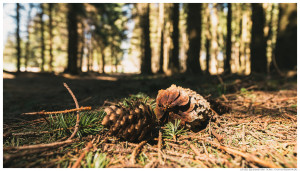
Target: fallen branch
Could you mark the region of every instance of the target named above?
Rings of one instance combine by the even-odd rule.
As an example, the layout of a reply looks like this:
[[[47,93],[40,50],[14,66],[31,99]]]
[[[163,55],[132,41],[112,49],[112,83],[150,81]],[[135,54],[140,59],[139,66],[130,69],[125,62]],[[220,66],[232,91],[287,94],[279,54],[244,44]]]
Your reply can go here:
[[[260,165],[260,166],[268,168],[278,168],[280,167],[273,164],[259,158],[255,156],[248,153],[243,152],[227,147],[221,145],[217,143],[210,141],[209,142],[209,143],[218,148],[225,151],[226,152],[234,155],[238,155],[246,159],[247,161],[252,162],[253,162]]]
[[[11,147],[3,148],[4,151],[13,150],[29,150],[34,149],[47,148],[51,148],[66,144],[71,143],[75,140],[67,140],[60,142],[56,142],[47,144],[43,144],[31,145],[26,145],[18,147]]]
[[[131,165],[135,165],[135,159],[137,155],[140,148],[145,144],[146,144],[147,141],[143,141],[137,145],[134,150],[130,158],[130,163]]]
[[[22,115],[46,115],[59,114],[63,114],[80,111],[91,110],[91,107],[89,106],[85,107],[81,107],[77,109],[78,108],[73,109],[69,109],[60,111],[54,111],[48,112],[44,111],[36,112],[23,113]]]
[[[76,134],[79,128],[79,124],[80,120],[79,115],[79,111],[77,110],[77,115],[75,127],[74,131],[70,137],[67,139],[69,140],[73,138]],[[80,109],[79,108],[79,105],[77,100],[71,89],[70,89],[66,83],[64,83],[65,88],[68,90],[73,99],[75,103],[76,109]]]
[[[162,158],[162,153],[161,149],[162,143],[162,133],[160,129],[159,133],[158,148],[158,159],[160,164],[162,164],[163,163]]]
[[[192,144],[188,141],[184,141],[187,143],[197,156],[202,157],[203,157],[197,148]],[[207,168],[208,168],[203,162],[199,160],[194,160],[202,166],[202,167]]]
[[[81,160],[85,157],[86,154],[93,145],[93,143],[95,139],[95,137],[93,140],[89,142],[85,148],[84,152],[82,153],[81,154],[79,158],[77,160],[72,167],[73,168],[77,168],[80,164]]]

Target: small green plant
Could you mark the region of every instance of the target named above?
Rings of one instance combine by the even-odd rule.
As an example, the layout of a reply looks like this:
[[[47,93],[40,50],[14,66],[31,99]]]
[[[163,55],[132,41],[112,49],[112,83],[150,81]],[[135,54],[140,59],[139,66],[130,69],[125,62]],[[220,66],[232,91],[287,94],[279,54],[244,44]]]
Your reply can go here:
[[[106,155],[105,153],[101,153],[98,151],[94,154],[93,152],[89,152],[87,156],[86,157],[86,164],[84,164],[84,167],[93,168],[105,168],[108,164],[110,160],[107,157],[106,159]]]
[[[95,134],[104,129],[101,123],[105,115],[105,112],[101,110],[102,111],[96,111],[80,112],[80,116],[79,129],[77,133],[78,138],[79,137],[83,137],[85,135],[91,135]],[[70,135],[76,123],[76,115],[71,113],[69,114],[64,114],[50,115],[49,118],[49,125],[48,125],[55,135],[59,138],[61,137]]]
[[[185,135],[187,131],[186,129],[182,128],[180,128],[180,124],[181,120],[176,120],[175,119],[174,124],[172,122],[168,122],[165,126],[164,132],[163,133],[163,137],[168,139],[172,139],[176,140],[179,135]]]
[[[130,95],[130,97],[126,98],[123,99],[121,103],[125,106],[127,107],[131,105],[131,101],[136,101],[138,100],[146,104],[150,105],[152,109],[154,109],[156,104],[155,101],[155,99],[152,99],[147,95],[141,92],[140,92],[137,94]]]

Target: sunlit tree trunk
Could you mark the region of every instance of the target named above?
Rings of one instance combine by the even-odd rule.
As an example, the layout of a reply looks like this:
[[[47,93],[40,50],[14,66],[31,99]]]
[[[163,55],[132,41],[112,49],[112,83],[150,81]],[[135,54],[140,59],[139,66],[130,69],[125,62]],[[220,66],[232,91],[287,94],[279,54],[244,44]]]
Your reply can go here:
[[[27,21],[27,40],[25,48],[26,48],[25,59],[24,63],[25,67],[25,71],[27,71],[28,63],[28,61],[30,53],[29,49],[30,47],[30,27],[31,17],[31,13],[33,6],[34,5],[30,3],[29,6]]]
[[[77,12],[76,5],[78,4],[69,3],[71,4],[68,4],[67,23],[68,33],[68,63],[66,71],[72,74],[78,74],[77,61],[78,45],[78,41],[77,22],[78,22],[77,17]]]
[[[17,52],[17,72],[20,72],[20,66],[21,54],[20,39],[20,8],[21,8],[19,3],[17,3],[16,10],[16,34],[17,44],[16,48]]]
[[[201,28],[202,22],[202,14],[201,16],[202,4],[200,3],[194,4],[189,2],[187,12],[187,31],[189,43],[189,48],[187,52],[187,68],[186,72],[188,73],[192,73],[197,74],[202,72],[200,64],[200,56],[201,42],[201,38],[202,26]]]
[[[41,10],[40,17],[41,35],[41,58],[42,62],[40,68],[41,66],[41,72],[45,71],[44,70],[45,60],[45,45],[44,30],[44,23],[43,19],[44,13],[44,7],[42,2],[40,5]]]
[[[52,19],[53,21],[52,12],[53,4],[51,3],[48,4],[49,16],[49,26],[48,24],[49,28],[49,53],[50,57],[49,66],[49,71],[52,72],[53,70],[53,30]]]
[[[254,73],[266,73],[267,71],[267,66],[266,47],[267,47],[266,43],[266,39],[264,35],[265,15],[265,13],[263,7],[261,3],[253,3],[252,6],[252,21],[251,42],[250,46],[251,52],[251,74]]]
[[[231,32],[231,28],[232,16],[231,3],[228,3],[228,7],[227,22],[227,30],[226,47],[226,59],[224,61],[224,73],[226,74],[230,74],[231,72],[231,67],[230,63],[231,59],[231,50],[232,46],[231,37],[232,36]]]
[[[210,56],[211,40],[211,30],[210,32],[211,27],[210,14],[210,10],[208,6],[208,4],[206,4],[205,15],[206,13],[206,25],[205,29],[206,27],[205,35],[206,41],[205,41],[206,57],[206,74],[209,75],[210,75]]]
[[[158,32],[160,35],[160,49],[159,64],[159,68],[158,73],[164,73],[163,67],[164,65],[164,36],[165,23],[164,22],[164,5],[163,3],[159,3],[159,17]]]
[[[169,58],[169,68],[173,74],[174,73],[179,72],[180,68],[179,63],[179,5],[178,3],[174,3],[171,9],[170,13],[170,17],[173,29],[173,32],[171,33],[172,45],[174,46],[171,46]]]
[[[217,56],[219,51],[218,40],[217,33],[218,35],[218,30],[217,30],[219,22],[219,18],[217,12],[217,4],[214,3],[212,8],[211,23],[211,52],[210,65],[210,69],[211,73],[218,74],[218,63]]]
[[[280,3],[279,6],[279,13],[278,30],[276,43],[275,52],[275,59],[279,69],[283,70],[287,70],[294,69],[295,66],[297,66],[297,4],[295,3]]]
[[[151,60],[152,54],[151,54],[150,35],[150,20],[149,16],[150,10],[150,4],[139,4],[139,13],[141,14],[140,18],[140,22],[142,31],[141,49],[142,49],[141,68],[141,73],[144,74],[152,74],[151,65]]]
[[[105,54],[104,49],[105,51],[104,47],[101,47],[101,55],[102,59],[101,57],[102,61],[102,65],[101,69],[102,69],[101,73],[105,74]]]

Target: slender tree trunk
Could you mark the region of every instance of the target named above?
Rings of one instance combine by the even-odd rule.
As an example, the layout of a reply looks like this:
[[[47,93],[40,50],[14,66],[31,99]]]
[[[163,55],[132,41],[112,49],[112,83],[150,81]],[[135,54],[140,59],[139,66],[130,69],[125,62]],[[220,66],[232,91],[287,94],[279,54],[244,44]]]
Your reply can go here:
[[[201,42],[201,38],[202,26],[201,28],[202,22],[202,14],[201,16],[202,4],[200,3],[194,4],[189,2],[187,12],[188,10],[187,17],[187,31],[189,42],[189,48],[187,52],[187,68],[186,72],[195,74],[202,73],[201,67],[200,64],[200,56]]]
[[[173,45],[170,50],[170,53],[169,58],[170,56],[169,64],[169,68],[170,68],[172,73],[175,73],[180,71],[179,60],[179,5],[178,3],[174,3],[171,9],[171,16],[170,16],[173,28],[173,31],[171,35],[172,43]]]
[[[227,22],[227,31],[226,48],[226,59],[223,61],[225,62],[224,65],[224,73],[226,74],[230,74],[231,72],[231,67],[230,63],[231,59],[231,50],[232,46],[231,37],[232,33],[231,32],[232,13],[231,7],[231,3],[228,3],[228,7]]]
[[[210,68],[210,48],[211,44],[210,46],[211,42],[211,40],[212,39],[208,38],[207,37],[205,45],[206,49],[206,74],[209,75],[210,75],[210,70],[209,72]]]
[[[275,48],[275,61],[277,64],[279,69],[284,70],[289,70],[294,69],[297,65],[297,4],[295,3],[280,3],[279,6],[279,16],[278,27],[277,38]]]
[[[210,55],[211,41],[211,35],[212,35],[210,30],[211,28],[210,14],[210,10],[208,6],[208,5],[207,3],[205,7],[206,11],[206,13],[205,11],[207,17],[206,18],[206,30],[205,35],[206,39],[205,43],[206,55],[206,75],[210,75],[210,57],[211,59]]]
[[[67,23],[68,27],[68,65],[66,71],[72,74],[78,74],[77,61],[78,45],[78,41],[77,22],[77,7],[75,7],[79,4],[75,4],[70,3],[69,5],[68,3]]]
[[[51,73],[53,70],[53,34],[52,29],[53,31],[52,18],[52,12],[53,4],[51,3],[47,4],[49,5],[48,11],[49,9],[49,56],[50,54],[49,69]]]
[[[158,73],[164,73],[163,67],[164,63],[163,64],[164,60],[164,31],[165,27],[164,18],[164,5],[163,3],[159,3],[159,23],[158,27],[159,27],[158,31],[160,35],[160,50],[159,65],[159,69]]]
[[[105,74],[105,56],[104,49],[105,51],[104,47],[101,47],[101,51],[102,61],[102,73]]]
[[[27,71],[28,63],[28,61],[30,53],[29,49],[30,47],[30,27],[31,17],[31,13],[33,6],[34,5],[30,3],[29,6],[29,10],[27,16],[28,14],[27,21],[27,40],[25,48],[26,48],[25,59],[24,63],[25,65],[25,71]]]
[[[45,58],[45,47],[44,32],[44,20],[43,22],[44,10],[43,3],[41,3],[40,6],[41,10],[40,17],[41,33],[41,61],[42,59],[41,68],[41,72],[44,72]]]
[[[152,74],[151,63],[151,56],[152,58],[150,39],[150,4],[148,3],[146,4],[139,4],[143,6],[140,9],[141,16],[140,20],[142,31],[142,44],[141,42],[142,48],[142,52],[143,50],[141,61],[141,74]]]
[[[266,49],[267,45],[266,43],[266,39],[264,35],[265,15],[265,13],[262,4],[257,3],[253,3],[252,6],[252,21],[251,42],[250,46],[251,52],[251,73],[255,72],[256,73],[266,73],[267,71],[267,64]]]
[[[20,66],[21,54],[20,39],[20,5],[21,4],[17,3],[16,10],[16,26],[17,24],[16,30],[16,34],[17,44],[16,48],[17,52],[17,72],[20,72]]]
[[[85,24],[81,23],[81,28],[82,26],[81,30],[82,30],[81,40],[81,44],[80,59],[80,68],[79,66],[80,70],[81,71],[82,71],[82,67],[84,52],[85,42],[85,38],[84,25]]]

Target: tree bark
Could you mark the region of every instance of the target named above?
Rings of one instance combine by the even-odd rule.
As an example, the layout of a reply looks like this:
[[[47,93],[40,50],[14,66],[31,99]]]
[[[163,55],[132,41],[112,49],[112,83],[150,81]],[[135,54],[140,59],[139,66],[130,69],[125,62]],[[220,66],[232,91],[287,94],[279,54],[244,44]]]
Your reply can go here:
[[[202,5],[201,3],[193,4],[195,3],[190,3],[188,4],[187,15],[187,31],[189,42],[189,48],[187,52],[187,68],[186,72],[188,73],[197,74],[202,74],[202,72],[200,64],[200,59],[201,41],[201,37],[202,27],[201,29],[202,21],[202,14],[201,16]]]
[[[75,75],[76,74],[78,74],[77,61],[78,45],[78,41],[77,22],[77,4],[70,3],[69,5],[68,3],[67,23],[68,33],[68,63],[67,67],[66,72],[68,72]]]
[[[294,69],[297,65],[297,4],[295,3],[280,3],[279,6],[279,16],[278,27],[277,38],[275,48],[275,59],[279,69],[284,70],[289,70]]]
[[[21,54],[20,39],[20,8],[21,8],[19,3],[17,3],[16,10],[16,26],[17,24],[16,30],[16,34],[17,44],[16,48],[17,52],[17,72],[20,72],[20,66]]]
[[[41,3],[40,6],[41,10],[40,17],[41,35],[41,58],[42,62],[40,68],[41,66],[41,72],[44,72],[45,58],[45,46],[44,31],[44,23],[43,19],[44,11],[43,3]]]
[[[172,73],[176,73],[180,71],[179,60],[179,5],[178,3],[174,3],[171,9],[170,15],[171,21],[173,27],[173,31],[171,35],[172,43],[173,45],[170,50],[170,53],[169,58],[170,56],[169,63],[169,67]]]
[[[141,14],[140,22],[142,30],[142,38],[141,47],[143,54],[142,52],[141,65],[141,74],[152,74],[151,63],[151,59],[152,55],[151,53],[150,34],[150,5],[149,3],[147,4],[138,4],[143,6],[139,10]]]
[[[267,45],[266,43],[266,39],[264,35],[265,15],[265,13],[263,7],[261,3],[253,3],[252,6],[252,25],[250,49],[251,49],[251,74],[254,73],[266,73],[267,71],[267,64],[266,49]]]
[[[228,7],[227,22],[227,30],[226,47],[226,59],[223,61],[225,62],[224,65],[224,73],[227,74],[231,74],[231,67],[230,63],[231,59],[231,50],[232,46],[231,37],[232,34],[231,29],[232,16],[231,3],[228,3]]]

